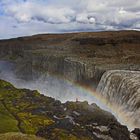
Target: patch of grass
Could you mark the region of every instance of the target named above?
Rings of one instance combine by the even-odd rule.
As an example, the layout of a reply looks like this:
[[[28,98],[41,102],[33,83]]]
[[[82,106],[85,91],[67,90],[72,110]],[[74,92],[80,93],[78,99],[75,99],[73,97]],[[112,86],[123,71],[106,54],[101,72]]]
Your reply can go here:
[[[16,119],[6,110],[1,102],[0,103],[0,133],[11,132],[19,132],[19,130],[17,126],[17,122],[18,123]]]
[[[45,140],[45,139],[38,137],[37,137],[33,135],[28,135],[20,133],[7,133],[3,134],[0,134],[0,140]]]
[[[1,80],[0,81],[0,133],[9,132],[20,132],[18,131],[24,132],[28,134],[34,134],[42,127],[50,125],[54,123],[54,121],[47,116],[45,115],[46,116],[39,114],[32,114],[32,110],[34,109],[38,109],[39,105],[39,104],[36,103],[36,100],[40,100],[41,96],[38,92],[39,91],[32,91],[24,89],[17,89],[9,83],[5,81]]]
[[[35,115],[30,114],[32,113],[23,112],[21,113],[19,113],[18,116],[20,118],[22,126],[21,124],[21,126],[25,131],[25,133],[30,134],[35,134],[39,129],[41,127],[53,124],[54,123],[53,120],[52,120],[49,118],[43,116]]]

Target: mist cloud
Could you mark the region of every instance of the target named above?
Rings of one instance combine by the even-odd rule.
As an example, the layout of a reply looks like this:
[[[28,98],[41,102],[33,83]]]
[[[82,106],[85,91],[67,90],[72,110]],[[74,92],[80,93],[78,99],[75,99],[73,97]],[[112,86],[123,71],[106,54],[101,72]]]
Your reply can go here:
[[[42,94],[49,96],[61,101],[61,102],[72,101],[76,101],[76,97],[77,99],[78,97],[79,101],[87,101],[90,103],[92,103],[97,102],[93,95],[87,94],[87,91],[84,91],[84,89],[80,88],[72,83],[67,81],[68,80],[61,79],[55,76],[51,75],[41,75],[41,76],[37,78],[32,80],[28,80],[28,81],[23,79],[18,76],[17,75],[15,71],[15,66],[13,63],[6,61],[0,61],[0,79],[6,80],[7,81],[11,83],[18,88],[24,88],[33,90],[37,90]],[[99,102],[98,103],[99,105]]]

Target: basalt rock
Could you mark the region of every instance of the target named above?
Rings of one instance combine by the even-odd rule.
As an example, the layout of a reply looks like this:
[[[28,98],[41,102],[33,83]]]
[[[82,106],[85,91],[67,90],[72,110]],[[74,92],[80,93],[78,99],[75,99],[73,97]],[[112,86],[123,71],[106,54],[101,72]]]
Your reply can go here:
[[[140,129],[139,128],[135,128],[132,132],[134,134],[138,137],[139,140],[140,140]]]
[[[60,75],[75,82],[79,82],[90,83],[96,87],[102,75],[105,71],[114,69],[131,70],[140,70],[140,65],[139,61],[140,57],[140,40],[140,33],[136,31],[119,31],[117,32],[111,32],[89,33],[84,33],[62,34],[57,34],[37,35],[29,37],[25,37],[14,39],[8,40],[4,40],[0,41],[0,55],[1,59],[5,59],[14,61],[17,63],[17,67],[16,71],[19,76],[26,79],[32,79],[36,78],[44,73],[48,72],[54,74]]]

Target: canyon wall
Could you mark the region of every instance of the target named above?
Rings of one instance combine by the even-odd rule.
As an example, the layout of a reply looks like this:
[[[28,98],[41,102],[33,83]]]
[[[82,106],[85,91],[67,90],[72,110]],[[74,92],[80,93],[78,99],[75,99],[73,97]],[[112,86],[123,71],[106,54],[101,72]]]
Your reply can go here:
[[[95,87],[97,86],[103,73],[108,70],[113,70],[117,69],[124,70],[140,70],[140,62],[139,64],[140,56],[140,33],[136,31],[119,31],[117,32],[111,32],[89,33],[84,33],[62,34],[55,34],[37,35],[29,37],[25,37],[14,39],[8,40],[4,40],[0,41],[0,58],[12,61],[16,63],[17,65],[16,73],[21,77],[28,79],[33,79],[47,72],[65,77],[67,79],[71,80],[75,82],[80,82],[89,83]]]

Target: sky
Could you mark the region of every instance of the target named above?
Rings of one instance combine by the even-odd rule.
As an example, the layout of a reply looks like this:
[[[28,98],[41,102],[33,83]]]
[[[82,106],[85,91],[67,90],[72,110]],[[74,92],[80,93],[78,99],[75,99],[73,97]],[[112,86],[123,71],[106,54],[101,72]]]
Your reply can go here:
[[[0,0],[0,39],[13,38],[21,36],[26,36],[35,34],[50,33],[78,32],[95,31],[121,30],[140,30],[140,0]]]

